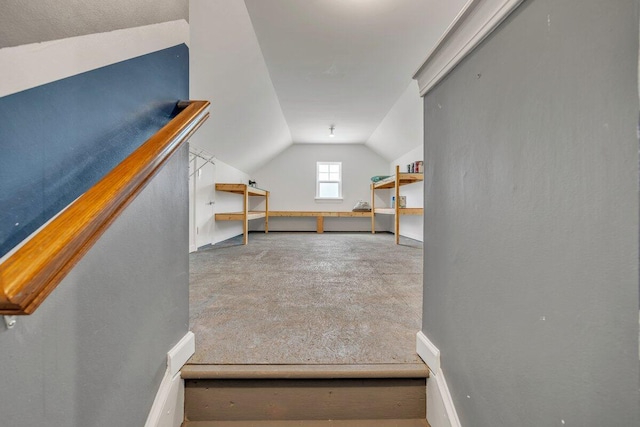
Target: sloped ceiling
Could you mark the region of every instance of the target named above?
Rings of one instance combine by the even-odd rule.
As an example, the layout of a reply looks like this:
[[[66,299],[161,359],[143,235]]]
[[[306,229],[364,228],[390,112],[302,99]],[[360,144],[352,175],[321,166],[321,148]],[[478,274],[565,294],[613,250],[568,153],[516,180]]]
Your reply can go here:
[[[40,42],[134,27],[188,18],[188,0],[39,0],[35,1],[19,0],[1,0],[0,5],[0,48]]]
[[[409,85],[414,73],[467,0],[245,0],[252,23],[294,143],[365,143]],[[392,159],[404,153],[387,148],[375,150]],[[335,138],[329,138],[329,127],[335,126]]]
[[[246,173],[252,172],[289,146],[292,140],[275,91],[273,86],[243,0],[190,0],[190,25],[191,29],[190,52],[190,98],[195,99],[205,99],[211,101],[210,118],[192,138],[190,143],[211,153],[224,162]]]

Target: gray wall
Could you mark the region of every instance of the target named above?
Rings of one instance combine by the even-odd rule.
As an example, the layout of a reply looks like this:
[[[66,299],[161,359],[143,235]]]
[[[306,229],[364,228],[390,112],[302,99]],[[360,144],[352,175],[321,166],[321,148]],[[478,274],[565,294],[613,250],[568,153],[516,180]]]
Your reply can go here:
[[[67,427],[118,426],[143,426],[166,368],[166,354],[188,331],[188,234],[187,149],[186,144],[156,176],[33,315],[19,318],[17,326],[9,331],[0,326],[0,425],[8,427],[63,426]]]
[[[0,48],[40,42],[140,26],[181,19],[188,20],[188,0],[41,0],[35,1],[13,0],[2,0],[0,7]]]
[[[638,293],[638,99],[637,94],[638,4],[637,0],[529,0],[522,5],[508,20],[425,98],[426,197],[423,331],[441,351],[442,366],[463,426],[562,426],[607,426],[639,426]]]

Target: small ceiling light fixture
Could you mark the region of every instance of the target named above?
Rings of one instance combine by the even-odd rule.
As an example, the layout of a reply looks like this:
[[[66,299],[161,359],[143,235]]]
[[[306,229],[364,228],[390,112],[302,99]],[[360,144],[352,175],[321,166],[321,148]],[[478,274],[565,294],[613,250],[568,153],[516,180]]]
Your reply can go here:
[[[335,136],[334,132],[335,128],[333,125],[329,127],[330,131],[329,137],[334,138]]]

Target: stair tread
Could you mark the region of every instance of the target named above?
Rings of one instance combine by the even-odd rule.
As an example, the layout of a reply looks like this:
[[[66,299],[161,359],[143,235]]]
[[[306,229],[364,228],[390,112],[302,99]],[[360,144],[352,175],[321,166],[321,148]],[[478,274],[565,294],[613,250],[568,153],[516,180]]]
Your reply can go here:
[[[290,427],[430,427],[426,420],[422,419],[361,419],[359,420],[285,420],[259,421],[185,421],[181,427],[241,427]]]
[[[425,364],[417,363],[410,364],[377,364],[355,365],[205,365],[187,364],[181,371],[182,378],[187,379],[325,379],[348,378],[428,378],[429,370]]]

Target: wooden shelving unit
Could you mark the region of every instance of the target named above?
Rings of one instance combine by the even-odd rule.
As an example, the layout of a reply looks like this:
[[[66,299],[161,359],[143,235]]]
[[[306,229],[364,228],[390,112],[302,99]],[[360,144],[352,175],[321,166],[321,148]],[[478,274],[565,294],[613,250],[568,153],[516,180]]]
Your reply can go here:
[[[399,166],[396,165],[395,175],[383,180],[371,184],[371,201],[372,213],[371,217],[372,229],[372,233],[375,233],[375,214],[395,215],[394,222],[395,243],[399,245],[399,233],[400,219],[402,215],[423,215],[423,208],[400,208],[400,187],[406,185],[423,181],[424,177],[422,173],[400,173]],[[375,208],[375,190],[381,189],[394,189],[395,193],[395,208]]]
[[[214,186],[216,190],[238,194],[243,196],[243,212],[219,213],[215,213],[215,219],[222,221],[243,221],[243,244],[248,244],[248,221],[260,218],[265,218],[265,233],[268,233],[269,199],[269,191],[249,186],[245,184],[218,183]],[[249,196],[258,196],[265,197],[265,211],[249,211]]]

